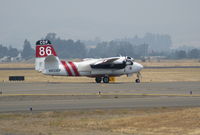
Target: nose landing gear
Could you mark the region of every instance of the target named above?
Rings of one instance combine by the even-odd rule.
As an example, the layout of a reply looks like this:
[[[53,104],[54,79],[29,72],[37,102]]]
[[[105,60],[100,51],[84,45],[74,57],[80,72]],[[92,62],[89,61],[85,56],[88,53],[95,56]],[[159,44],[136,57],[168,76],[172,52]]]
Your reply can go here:
[[[136,83],[140,83],[140,80],[142,77],[140,72],[138,72],[137,75],[137,79],[135,81]]]

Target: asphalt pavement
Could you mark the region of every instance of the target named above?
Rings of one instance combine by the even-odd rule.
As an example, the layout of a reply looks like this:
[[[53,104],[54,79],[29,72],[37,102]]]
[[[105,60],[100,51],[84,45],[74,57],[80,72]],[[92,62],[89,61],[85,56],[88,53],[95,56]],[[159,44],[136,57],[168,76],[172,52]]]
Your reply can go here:
[[[132,83],[115,83],[107,84],[85,83],[35,83],[13,82],[2,82],[0,85],[0,90],[1,94],[0,99],[0,112],[30,111],[30,107],[34,111],[60,110],[83,109],[98,109],[121,108],[135,108],[158,107],[187,107],[200,106],[200,82],[175,82],[153,83],[142,83],[138,84]]]

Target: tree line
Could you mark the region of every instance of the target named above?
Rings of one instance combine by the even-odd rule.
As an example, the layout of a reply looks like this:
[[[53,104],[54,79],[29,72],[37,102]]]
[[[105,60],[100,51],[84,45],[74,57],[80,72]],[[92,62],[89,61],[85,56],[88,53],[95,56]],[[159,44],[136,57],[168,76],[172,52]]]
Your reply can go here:
[[[30,42],[27,40],[24,41],[23,50],[19,50],[10,46],[8,47],[6,47],[2,45],[0,45],[0,58],[2,58],[6,56],[9,57],[17,57],[20,53],[21,55],[21,57],[25,59],[29,59],[33,57],[34,56],[34,52],[35,52],[33,48],[31,46]]]
[[[173,59],[179,59],[192,58],[196,59],[200,58],[200,49],[195,48],[188,51],[182,50],[175,50],[168,55],[168,58]]]
[[[130,56],[138,59],[150,56],[164,56],[167,58],[173,59],[194,58],[200,58],[200,49],[192,49],[187,51],[183,50],[170,50],[171,42],[171,38],[167,35],[163,35],[149,34],[151,33],[146,34],[143,38],[140,38],[136,36],[133,38],[118,39],[106,42],[99,42],[95,45],[92,47],[88,48],[87,44],[86,44],[79,40],[75,41],[71,39],[66,40],[61,38],[57,37],[55,33],[48,33],[43,39],[47,39],[51,41],[59,57],[64,59],[69,58],[84,58],[88,57],[93,58],[107,57],[120,56],[120,55],[125,56]],[[15,57],[19,55],[20,52],[22,58],[27,60],[35,57],[35,48],[32,47],[30,42],[26,39],[24,42],[22,50],[19,50],[10,46],[6,47],[2,45],[0,45],[0,58],[4,57],[5,56]]]

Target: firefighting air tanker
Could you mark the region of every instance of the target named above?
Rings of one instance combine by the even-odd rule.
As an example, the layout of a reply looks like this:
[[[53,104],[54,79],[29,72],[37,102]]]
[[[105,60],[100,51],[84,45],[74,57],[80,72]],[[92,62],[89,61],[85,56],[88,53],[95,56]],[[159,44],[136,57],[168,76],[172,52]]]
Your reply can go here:
[[[36,42],[36,51],[35,70],[36,70],[46,75],[59,76],[84,76],[91,77],[95,78],[96,83],[101,83],[103,80],[103,83],[109,83],[109,77],[121,76],[122,75],[127,75],[128,77],[135,73],[137,74],[137,79],[134,81],[139,84],[140,80],[140,72],[143,68],[143,67],[140,63],[135,62],[133,58],[125,56],[116,57],[102,58],[96,59],[90,58],[84,59],[80,62],[76,62],[60,60],[57,55],[55,50],[54,50],[53,46],[49,40],[40,40]]]

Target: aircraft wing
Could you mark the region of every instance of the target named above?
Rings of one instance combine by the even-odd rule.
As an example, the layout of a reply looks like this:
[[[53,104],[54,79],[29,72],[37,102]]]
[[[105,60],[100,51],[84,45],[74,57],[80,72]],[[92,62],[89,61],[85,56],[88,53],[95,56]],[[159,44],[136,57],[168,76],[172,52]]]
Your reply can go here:
[[[123,61],[121,62],[115,62],[120,59],[119,58],[105,58],[107,59],[103,59],[95,63],[90,65],[92,67],[90,68],[99,69],[121,69],[125,67],[126,65]]]
[[[110,64],[119,59],[120,58],[106,58],[104,59],[103,59],[95,63],[94,64],[94,65],[101,64]]]

